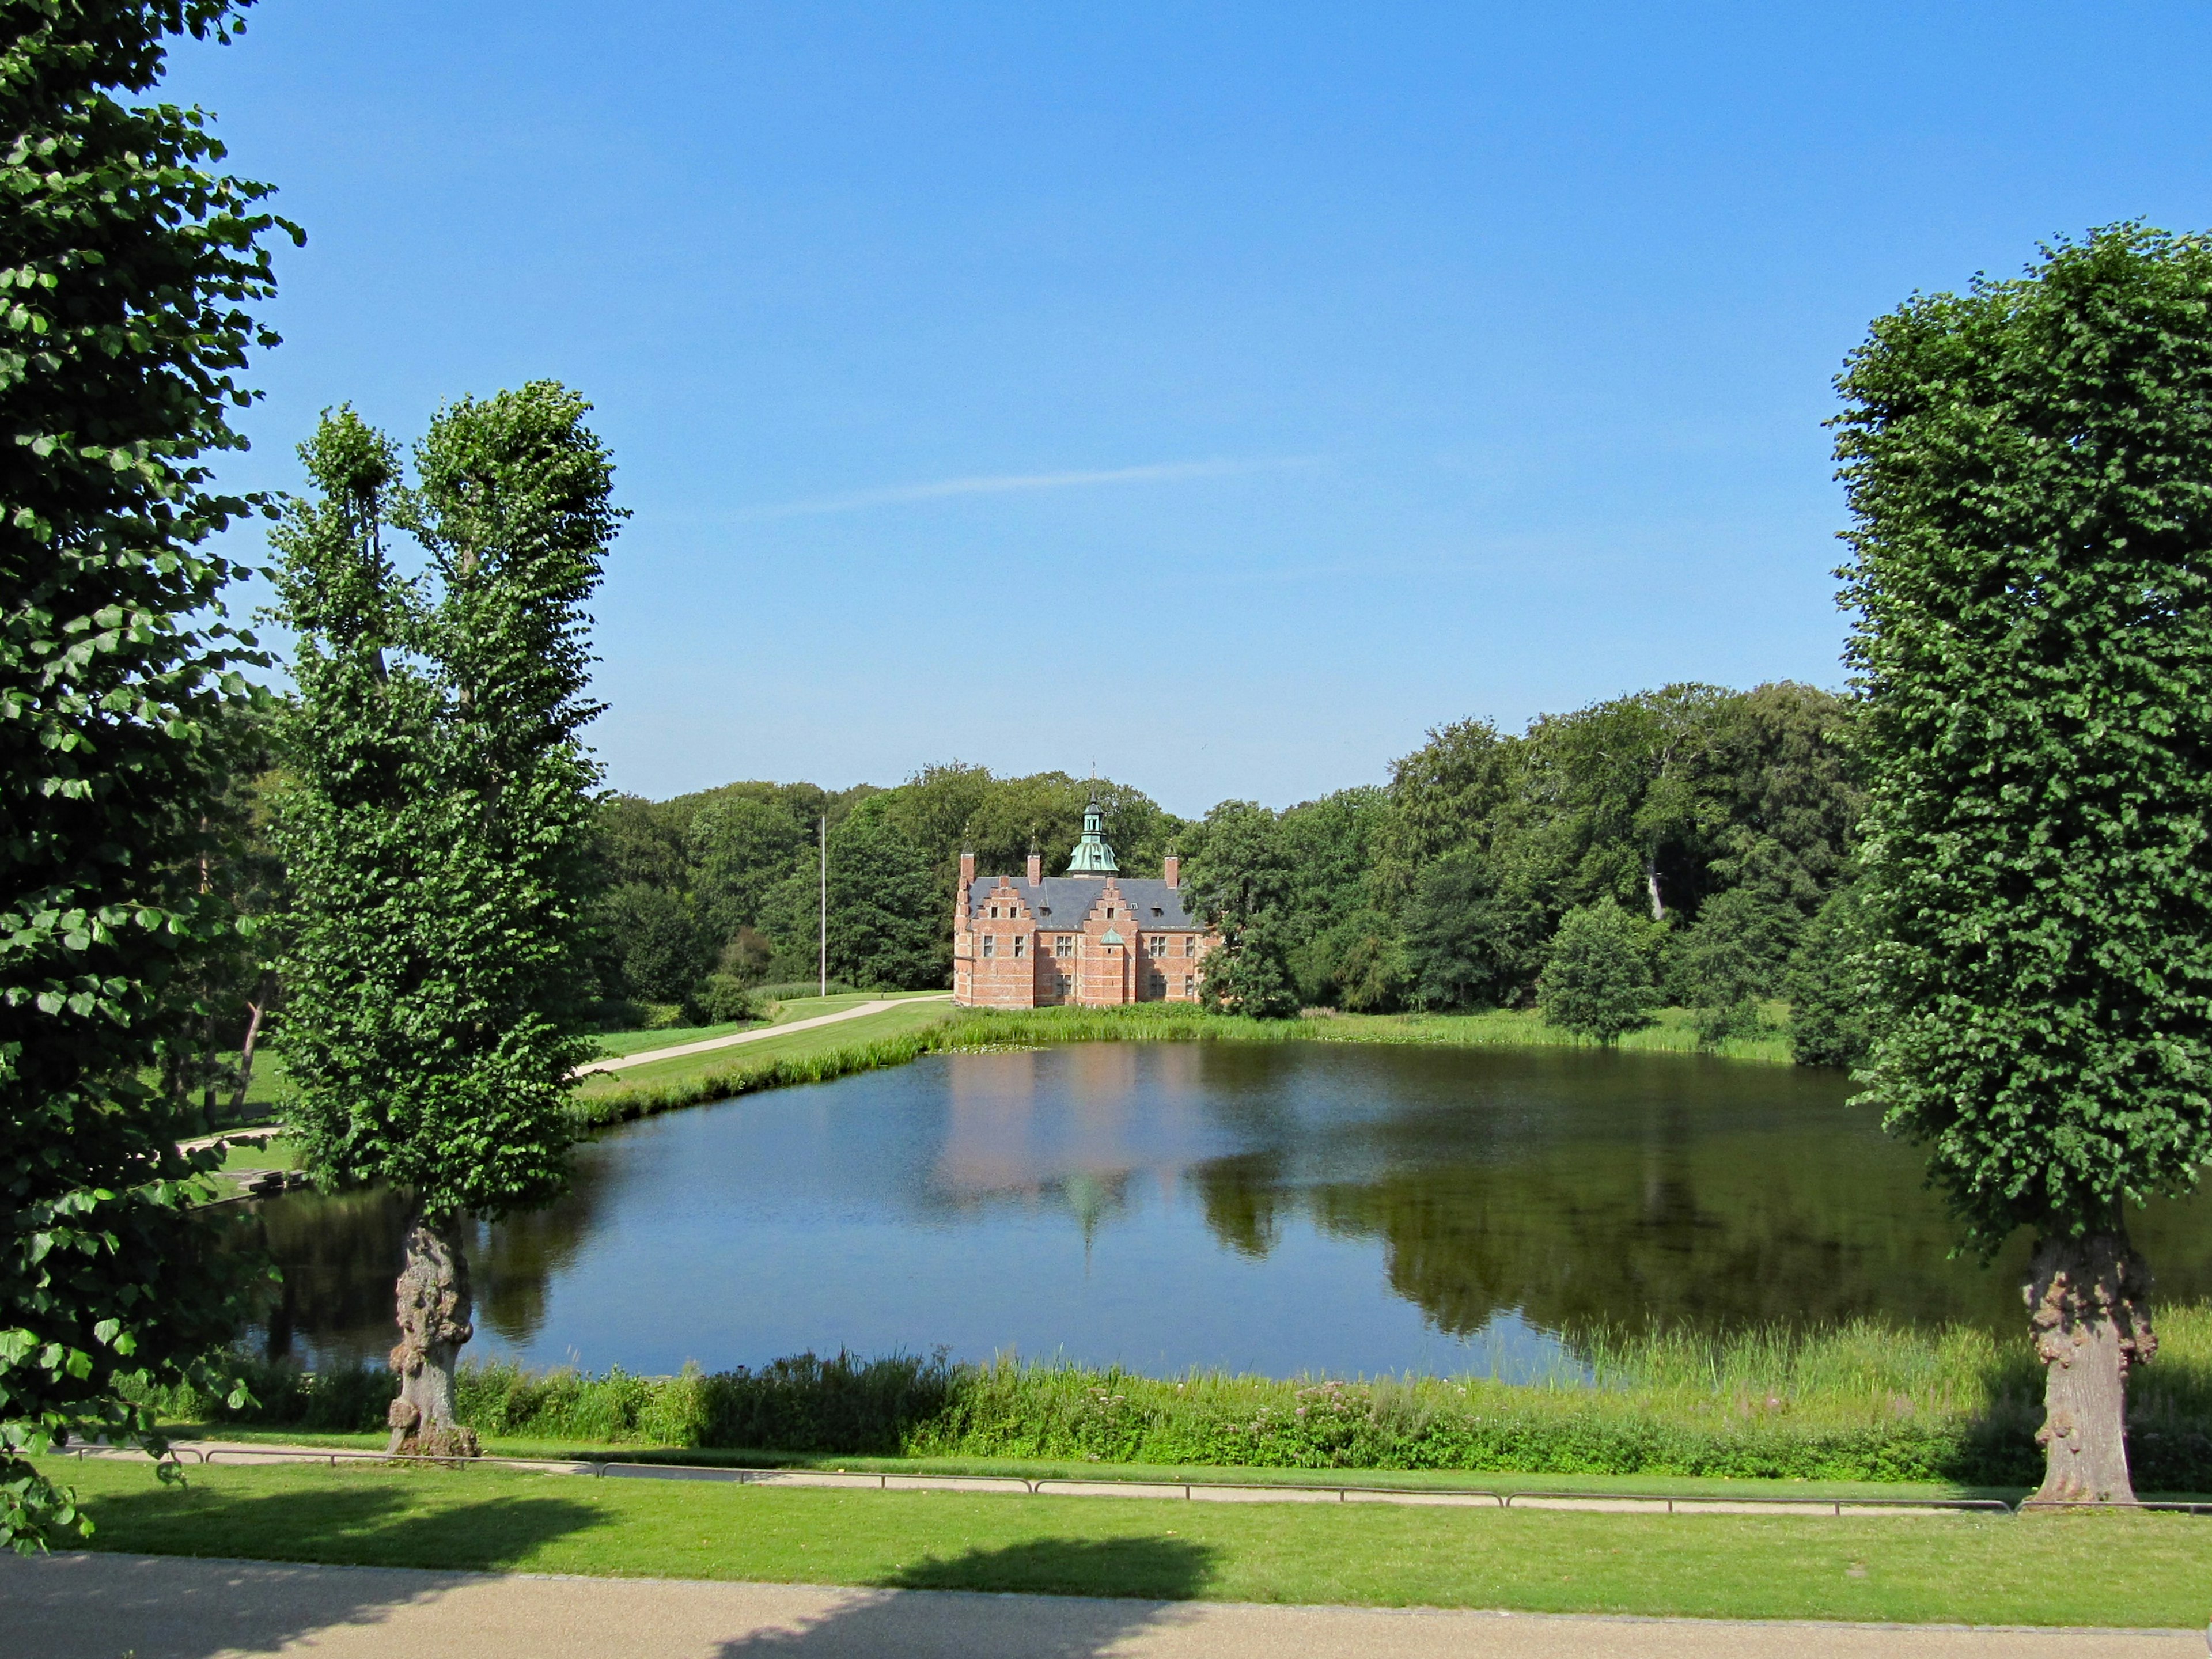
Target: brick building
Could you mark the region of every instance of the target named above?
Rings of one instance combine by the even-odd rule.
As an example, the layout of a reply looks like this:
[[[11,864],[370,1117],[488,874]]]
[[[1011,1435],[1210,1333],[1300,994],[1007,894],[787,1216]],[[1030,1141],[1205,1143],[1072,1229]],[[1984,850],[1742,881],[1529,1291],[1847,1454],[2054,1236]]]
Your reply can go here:
[[[1021,1008],[1063,1005],[1106,1007],[1139,1001],[1195,1001],[1205,957],[1218,939],[1182,908],[1177,858],[1169,855],[1162,878],[1123,878],[1103,836],[1096,799],[1085,811],[1083,832],[1065,876],[1043,878],[1041,854],[1030,853],[1024,878],[976,875],[974,854],[963,854],[954,925],[954,1001],[960,1006]]]

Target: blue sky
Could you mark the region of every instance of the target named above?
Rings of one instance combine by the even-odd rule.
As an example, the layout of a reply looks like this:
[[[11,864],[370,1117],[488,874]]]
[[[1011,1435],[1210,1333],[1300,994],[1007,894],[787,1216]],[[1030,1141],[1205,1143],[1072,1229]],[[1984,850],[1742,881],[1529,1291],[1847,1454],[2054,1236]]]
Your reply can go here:
[[[310,242],[280,256],[282,348],[261,360],[238,486],[295,485],[291,445],[336,401],[411,437],[442,399],[550,375],[592,398],[631,517],[599,605],[600,751],[616,787],[659,796],[743,777],[884,782],[952,757],[1013,772],[1097,765],[1188,814],[1232,796],[1281,805],[1382,776],[1433,725],[1474,714],[1504,724],[1669,680],[1839,682],[1831,378],[1871,318],[1910,294],[2018,269],[2042,238],[2133,216],[2179,229],[2212,226],[2212,11],[2187,5],[902,5],[264,0],[238,45],[179,52],[168,90],[214,110],[237,170],[274,181]]]

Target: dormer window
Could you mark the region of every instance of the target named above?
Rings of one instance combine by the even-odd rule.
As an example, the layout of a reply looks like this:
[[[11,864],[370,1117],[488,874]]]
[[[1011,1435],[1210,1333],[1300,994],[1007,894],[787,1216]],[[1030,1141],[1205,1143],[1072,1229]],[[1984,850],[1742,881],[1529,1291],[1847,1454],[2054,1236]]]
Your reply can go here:
[[[1156,917],[1164,917],[1164,908],[1156,906],[1152,908],[1152,914]]]

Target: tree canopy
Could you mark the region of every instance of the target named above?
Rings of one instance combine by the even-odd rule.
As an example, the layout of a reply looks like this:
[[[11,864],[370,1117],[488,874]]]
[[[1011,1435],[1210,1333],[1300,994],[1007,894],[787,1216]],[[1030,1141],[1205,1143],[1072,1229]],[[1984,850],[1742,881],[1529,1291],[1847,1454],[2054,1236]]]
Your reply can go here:
[[[2045,1240],[2030,1291],[2051,1389],[2051,1494],[2124,1497],[2119,1381],[2153,1346],[2124,1215],[2150,1194],[2187,1190],[2212,1152],[2212,243],[2125,225],[2051,247],[2023,276],[1917,298],[1877,322],[1844,369],[1838,452],[1853,515],[1846,595],[1858,613],[1850,652],[1864,693],[1860,727],[1872,775],[1864,838],[1869,988],[1877,1015],[1868,1090],[1895,1127],[1923,1141],[1969,1241],[1987,1251],[2022,1226]]]
[[[223,155],[200,110],[125,101],[155,87],[176,35],[227,38],[239,15],[228,0],[15,7],[0,57],[0,110],[9,137],[0,199],[0,786],[6,800],[0,843],[0,1540],[28,1548],[76,1517],[69,1501],[23,1460],[56,1438],[96,1433],[158,1444],[153,1417],[118,1395],[125,1377],[178,1380],[232,1329],[236,1277],[200,1243],[188,1213],[194,1161],[177,1152],[185,1103],[139,1081],[190,1061],[204,965],[237,938],[223,894],[203,890],[199,868],[229,763],[222,731],[246,695],[235,671],[255,659],[250,641],[221,626],[221,596],[238,570],[206,544],[254,505],[213,489],[205,460],[245,445],[228,421],[253,395],[237,379],[252,348],[276,343],[252,311],[274,294],[268,234],[298,231],[264,210],[269,187],[220,173]]]

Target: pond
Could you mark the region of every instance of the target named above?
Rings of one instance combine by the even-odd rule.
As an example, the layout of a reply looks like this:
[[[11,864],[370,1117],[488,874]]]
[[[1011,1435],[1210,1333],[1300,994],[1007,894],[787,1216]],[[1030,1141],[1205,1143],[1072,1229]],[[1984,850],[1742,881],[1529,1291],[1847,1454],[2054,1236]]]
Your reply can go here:
[[[2021,1328],[2020,1244],[1992,1269],[1946,1258],[1952,1236],[1913,1149],[1886,1139],[1839,1073],[1674,1055],[1303,1043],[1085,1045],[1034,1052],[932,1056],[904,1067],[763,1094],[624,1126],[580,1148],[573,1191],[557,1205],[476,1233],[477,1356],[650,1372],[752,1364],[798,1351],[1006,1352],[1171,1372],[1196,1365],[1270,1373],[1480,1372],[1522,1378],[1580,1367],[1559,1338],[1583,1328],[1826,1322],[1860,1314]],[[385,1193],[269,1200],[255,1218],[286,1283],[262,1340],[306,1361],[380,1357],[389,1345],[401,1217]],[[2169,1299],[2212,1292],[2212,1207],[2155,1206],[2134,1230]]]

